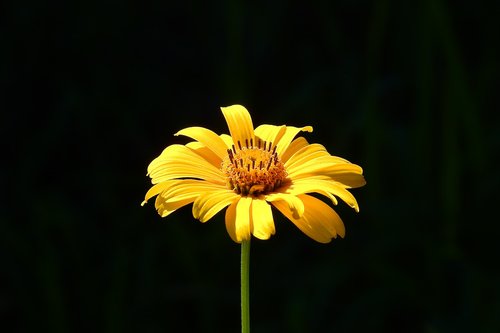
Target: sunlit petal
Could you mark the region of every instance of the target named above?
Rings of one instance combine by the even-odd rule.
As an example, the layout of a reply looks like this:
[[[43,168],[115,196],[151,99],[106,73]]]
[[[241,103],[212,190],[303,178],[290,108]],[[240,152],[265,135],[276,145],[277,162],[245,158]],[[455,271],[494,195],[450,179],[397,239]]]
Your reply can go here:
[[[286,203],[291,213],[295,218],[299,218],[303,215],[304,211],[304,205],[301,199],[294,195],[283,193],[272,193],[265,197],[266,201],[271,202],[282,201]]]
[[[312,132],[314,127],[310,126],[300,127],[287,126],[286,131],[279,141],[277,149],[278,156],[282,156],[284,152],[285,152],[292,141],[299,132],[303,131]]]
[[[366,181],[362,173],[363,172],[362,168],[357,165],[353,164],[349,164],[345,165],[338,165],[330,167],[329,169],[325,171],[324,175],[329,177],[333,180],[344,185],[349,188],[357,188],[365,185]],[[297,176],[300,177],[300,175]]]
[[[285,133],[286,131],[286,126],[284,125],[280,126],[268,125],[259,125],[255,130],[255,136],[259,138],[260,140],[272,143],[274,145],[276,145]]]
[[[341,179],[342,175],[350,174],[352,178],[353,173],[359,175],[360,180],[356,181],[351,181],[352,184],[363,183],[362,170],[358,165],[350,163],[337,163],[326,158],[319,158],[315,160],[315,163],[305,163],[301,166],[296,166],[296,167],[287,169],[289,177],[293,179],[300,179],[320,175],[327,176],[334,179],[337,174],[339,175],[339,183]]]
[[[234,145],[234,142],[231,136],[226,134],[221,134],[220,137],[224,142],[226,145],[227,149],[231,149],[232,145]]]
[[[300,169],[304,164],[310,164],[314,165],[318,163],[327,163],[331,164],[346,163],[350,162],[340,157],[330,155],[324,146],[320,144],[311,144],[306,146],[305,146],[298,150],[286,161],[285,165],[290,172],[293,172],[296,168]]]
[[[293,155],[299,150],[308,145],[309,145],[308,141],[303,137],[298,137],[292,141],[288,147],[283,153],[281,157],[281,159],[282,163],[286,163],[292,155]]]
[[[222,160],[227,154],[227,148],[225,142],[217,134],[210,130],[202,127],[190,127],[179,131],[174,136],[183,135],[189,137],[201,143],[207,147],[217,155]]]
[[[187,165],[183,163],[175,163],[175,164],[167,166],[155,173],[152,179],[152,183],[154,184],[169,180],[183,178],[192,178],[208,180],[218,183],[223,184],[225,181],[224,177],[219,173],[211,172],[211,170],[198,167],[191,165]]]
[[[225,186],[217,184],[212,183],[207,181],[190,179],[179,179],[171,181],[164,182],[171,185],[165,189],[159,195],[165,198],[166,202],[171,202],[179,200],[183,200],[189,198],[196,198],[202,194],[209,192],[213,192],[224,191],[226,190]]]
[[[239,196],[232,191],[226,189],[217,191],[204,193],[199,196],[195,201],[193,205],[192,211],[194,217],[202,222],[206,222],[221,210],[230,204],[239,197]]]
[[[323,145],[319,144],[311,144],[306,146],[299,150],[294,154],[286,161],[285,166],[289,171],[293,170],[298,167],[299,169],[305,162],[310,162],[314,159],[321,157],[331,156],[327,151]]]
[[[236,234],[236,208],[238,204],[239,200],[238,198],[230,204],[226,211],[225,216],[225,221],[226,229],[231,238],[234,242],[241,243],[241,240],[239,241]]]
[[[185,179],[180,180],[176,179],[162,182],[154,185],[146,194],[144,202],[141,204],[143,205],[151,198],[156,195],[162,196],[167,201],[171,202],[184,200],[188,198],[196,198],[201,193],[205,191],[214,191],[226,188],[221,185],[201,180]]]
[[[252,233],[255,237],[264,240],[270,239],[268,238],[275,233],[275,227],[272,212],[271,206],[265,200],[259,199],[254,199],[252,202]]]
[[[162,192],[167,188],[170,186],[170,182],[161,182],[163,183],[156,184],[147,191],[144,201],[141,204],[141,206],[144,206],[150,198],[151,198],[157,195]]]
[[[159,196],[158,195],[155,201],[155,206],[158,212],[161,217],[165,217],[169,215],[178,209],[193,202],[195,198],[190,198],[173,202],[166,202],[166,201],[163,197]]]
[[[315,192],[326,195],[328,197],[337,205],[337,200],[332,196],[336,196],[341,199],[357,212],[359,212],[359,207],[355,197],[340,184],[331,180],[307,179],[307,178],[300,181],[295,181],[286,191],[286,192],[294,195],[298,195],[306,193],[311,193]]]
[[[221,163],[221,159],[211,150],[207,147],[201,143],[197,141],[193,141],[186,144],[185,146],[190,149],[194,151],[195,153],[199,155],[208,162],[217,168],[220,168]]]
[[[310,180],[308,177],[304,182],[295,181],[289,185],[280,189],[283,192],[288,194],[297,195],[308,193],[312,193],[315,192],[323,195],[327,197],[331,200],[334,205],[338,204],[336,197],[332,194],[329,187],[323,185],[322,181],[325,182],[325,181],[332,182],[331,180],[320,180],[316,179]]]
[[[301,195],[300,197],[305,206],[305,211],[303,216],[298,219],[292,215],[283,202],[279,201],[271,203],[304,233],[313,239],[321,243],[326,243],[330,242],[332,238],[336,238],[337,234],[344,238],[345,234],[345,228],[342,221],[336,212],[329,206],[320,200],[308,195]]]
[[[251,212],[250,210],[252,201],[252,197],[241,197],[236,207],[235,220],[235,232],[237,241],[239,242],[250,239],[251,231]]]
[[[247,109],[240,105],[233,105],[228,107],[221,107],[221,109],[225,118],[232,138],[235,143],[239,142],[243,145],[246,140],[249,141],[254,139],[254,129],[251,117]]]
[[[161,155],[151,162],[148,168],[148,173],[151,178],[153,184],[172,179],[179,178],[195,178],[215,181],[213,182],[225,183],[225,178],[220,169],[219,169],[189,148],[183,145],[171,145],[164,150]]]

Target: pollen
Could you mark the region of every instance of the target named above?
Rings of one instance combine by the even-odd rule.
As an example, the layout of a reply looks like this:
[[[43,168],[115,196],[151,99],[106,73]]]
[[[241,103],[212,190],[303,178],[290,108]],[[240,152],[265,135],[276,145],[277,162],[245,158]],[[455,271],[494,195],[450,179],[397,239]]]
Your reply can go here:
[[[238,141],[232,148],[227,150],[228,154],[226,158],[222,161],[221,169],[227,178],[227,187],[239,194],[246,196],[256,196],[269,193],[280,187],[285,182],[287,175],[284,165],[280,160],[276,152],[276,147],[271,142],[267,142],[256,138],[255,146],[253,140],[247,140],[243,143]]]

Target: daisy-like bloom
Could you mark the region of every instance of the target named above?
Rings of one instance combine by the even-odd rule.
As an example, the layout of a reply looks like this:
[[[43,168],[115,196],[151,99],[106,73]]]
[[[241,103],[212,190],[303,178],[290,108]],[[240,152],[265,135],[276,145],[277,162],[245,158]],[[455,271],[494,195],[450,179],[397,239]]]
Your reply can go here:
[[[340,217],[329,205],[308,193],[318,193],[328,198],[336,206],[338,197],[358,212],[359,208],[356,199],[347,189],[363,186],[365,182],[361,167],[342,158],[330,155],[322,144],[309,144],[304,137],[295,138],[300,131],[312,132],[312,126],[301,127],[264,125],[254,128],[249,112],[240,104],[221,108],[229,129],[230,135],[225,134],[219,135],[204,127],[188,127],[175,134],[185,136],[194,140],[184,145],[176,144],[168,146],[148,167],[148,174],[154,184],[146,194],[144,204],[152,197],[157,196],[155,206],[160,216],[165,217],[184,206],[193,203],[192,210],[193,216],[202,222],[206,222],[223,209],[228,207],[225,213],[226,228],[231,238],[238,243],[250,239],[251,235],[264,240],[269,239],[275,232],[272,206],[277,209],[309,237],[321,243],[327,243],[338,236],[345,237],[345,227]]]

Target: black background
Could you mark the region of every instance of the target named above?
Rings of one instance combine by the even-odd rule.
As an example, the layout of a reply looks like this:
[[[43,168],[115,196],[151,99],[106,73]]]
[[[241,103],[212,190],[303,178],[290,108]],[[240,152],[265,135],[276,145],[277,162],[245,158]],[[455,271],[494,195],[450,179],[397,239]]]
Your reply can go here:
[[[500,140],[498,133],[499,2],[429,0],[404,2],[392,0],[370,1],[259,2],[227,1],[208,2],[24,1],[2,3],[0,69],[2,176],[0,240],[0,324],[17,332],[237,332],[239,328],[239,246],[228,238],[221,213],[204,225],[193,219],[188,206],[161,220],[152,203],[139,207],[150,184],[145,174],[148,163],[170,144],[187,142],[172,135],[186,126],[204,126],[222,134],[228,132],[219,107],[242,103],[250,110],[255,124],[313,125],[314,132],[306,135],[309,141],[323,143],[332,153],[363,166],[368,185],[353,191],[361,206],[359,215],[343,204],[336,207],[346,225],[348,235],[325,246],[312,241],[276,212],[277,234],[268,241],[253,240],[251,259],[251,316],[253,332],[500,332],[500,298],[498,257],[497,174]]]

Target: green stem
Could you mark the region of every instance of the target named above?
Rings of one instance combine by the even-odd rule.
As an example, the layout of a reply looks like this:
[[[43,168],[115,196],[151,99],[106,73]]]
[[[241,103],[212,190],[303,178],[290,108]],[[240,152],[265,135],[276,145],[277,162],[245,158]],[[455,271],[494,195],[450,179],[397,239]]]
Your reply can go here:
[[[250,333],[250,318],[249,295],[249,270],[250,244],[250,240],[246,240],[241,242],[241,315],[242,333]]]

